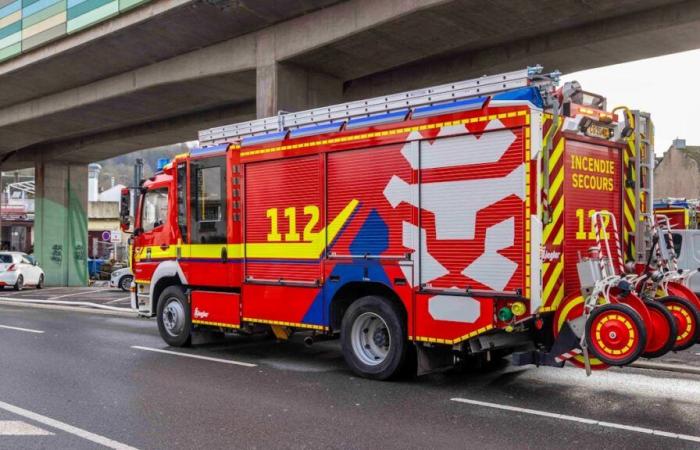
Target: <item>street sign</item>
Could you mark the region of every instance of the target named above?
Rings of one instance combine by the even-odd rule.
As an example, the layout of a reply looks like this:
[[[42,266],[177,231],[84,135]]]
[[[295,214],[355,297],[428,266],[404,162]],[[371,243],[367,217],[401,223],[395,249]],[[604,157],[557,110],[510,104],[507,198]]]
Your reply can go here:
[[[110,241],[113,243],[120,243],[121,241],[121,232],[119,231],[111,231]]]
[[[101,235],[102,241],[109,242],[111,237],[111,232],[108,230],[104,230]]]

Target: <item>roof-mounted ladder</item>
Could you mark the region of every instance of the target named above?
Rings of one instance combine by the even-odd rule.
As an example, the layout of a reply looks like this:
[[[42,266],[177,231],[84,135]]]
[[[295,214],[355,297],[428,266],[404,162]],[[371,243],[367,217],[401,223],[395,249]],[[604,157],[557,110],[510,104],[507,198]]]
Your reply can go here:
[[[543,74],[541,65],[520,70],[422,89],[313,109],[298,112],[282,113],[276,116],[246,122],[207,129],[199,132],[199,142],[202,147],[225,143],[235,143],[246,137],[261,135],[269,133],[297,129],[305,126],[330,124],[356,118],[368,117],[379,113],[390,113],[420,106],[429,106],[447,104],[465,99],[479,97],[527,86],[537,86],[546,100],[549,96],[551,87],[558,82],[559,73]]]

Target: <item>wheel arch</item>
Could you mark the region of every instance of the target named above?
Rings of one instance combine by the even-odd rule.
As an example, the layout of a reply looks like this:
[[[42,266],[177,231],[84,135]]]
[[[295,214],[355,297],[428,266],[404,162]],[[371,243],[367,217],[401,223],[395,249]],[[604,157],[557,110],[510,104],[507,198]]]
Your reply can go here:
[[[186,286],[187,282],[186,278],[178,262],[176,261],[165,261],[157,266],[151,279],[150,290],[149,295],[151,303],[150,311],[152,315],[156,313],[158,300],[163,290],[170,286]]]
[[[343,316],[350,305],[357,300],[363,297],[371,295],[379,296],[396,305],[401,312],[407,328],[410,328],[407,309],[400,297],[391,287],[383,283],[374,281],[353,281],[345,284],[334,294],[329,304],[329,323],[332,330],[340,330]]]

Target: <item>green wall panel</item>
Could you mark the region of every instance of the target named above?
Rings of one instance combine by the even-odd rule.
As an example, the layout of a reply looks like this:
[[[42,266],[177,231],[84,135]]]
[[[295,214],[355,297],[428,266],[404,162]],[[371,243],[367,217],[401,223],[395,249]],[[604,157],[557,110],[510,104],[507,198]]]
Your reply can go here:
[[[0,61],[4,61],[21,53],[21,43],[17,43],[4,48],[0,49]]]
[[[0,0],[0,61],[4,61],[17,56],[24,52],[84,29],[113,17],[123,12],[146,3],[152,0]]]
[[[71,33],[115,15],[119,13],[117,0],[110,0],[105,3],[105,0],[89,0],[80,5],[82,5],[90,2],[102,3],[102,5],[95,9],[92,9],[72,19],[70,17],[71,10],[69,10],[68,33]]]
[[[67,1],[63,0],[38,12],[34,14],[27,17],[23,17],[22,22],[22,28],[25,29],[41,22],[47,19],[57,15],[66,11],[66,2]]]

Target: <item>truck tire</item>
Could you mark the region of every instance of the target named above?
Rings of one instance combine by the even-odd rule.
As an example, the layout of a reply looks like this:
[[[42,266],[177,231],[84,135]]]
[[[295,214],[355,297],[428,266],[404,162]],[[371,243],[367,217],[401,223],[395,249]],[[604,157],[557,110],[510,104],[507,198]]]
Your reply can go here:
[[[365,296],[352,303],[343,316],[341,331],[341,339],[342,351],[345,361],[354,372],[362,377],[379,380],[385,380],[405,373],[406,366],[410,359],[407,336],[405,321],[402,314],[397,306],[387,299],[379,296]]]
[[[176,347],[185,347],[191,345],[191,333],[192,327],[190,306],[185,294],[180,286],[170,286],[163,291],[159,297],[157,309],[157,321],[160,334],[164,341],[171,346]]]

